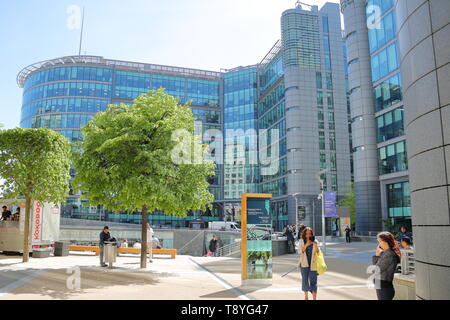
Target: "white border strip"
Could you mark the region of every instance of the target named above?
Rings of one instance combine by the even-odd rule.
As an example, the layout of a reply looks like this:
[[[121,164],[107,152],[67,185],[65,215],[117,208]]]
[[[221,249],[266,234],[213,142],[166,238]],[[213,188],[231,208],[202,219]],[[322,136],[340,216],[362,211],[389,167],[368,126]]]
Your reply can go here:
[[[318,286],[318,290],[321,289],[344,289],[359,288],[363,288],[368,286],[365,284],[359,284],[357,285],[346,285],[326,286]],[[301,287],[299,286],[300,287],[290,288],[272,288],[256,290],[256,292],[274,292],[293,291],[301,291]]]
[[[198,263],[189,257],[187,261],[196,267],[199,268],[205,272],[212,278],[217,282],[227,289],[230,290],[237,295],[239,299],[244,300],[252,300],[252,299],[244,294],[239,290],[233,287],[228,283]]]

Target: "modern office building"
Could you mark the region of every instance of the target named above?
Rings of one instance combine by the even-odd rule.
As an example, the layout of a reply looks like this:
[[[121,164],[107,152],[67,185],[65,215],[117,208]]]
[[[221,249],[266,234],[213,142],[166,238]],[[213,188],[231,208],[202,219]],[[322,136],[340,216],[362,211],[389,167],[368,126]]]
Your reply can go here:
[[[396,4],[396,10],[403,90],[405,103],[405,126],[407,130],[408,157],[410,170],[410,186],[411,194],[416,276],[415,288],[417,299],[447,300],[450,296],[450,254],[449,248],[450,230],[450,28],[450,1],[430,0],[413,1],[399,0]]]
[[[411,213],[406,138],[404,120],[404,104],[402,92],[399,51],[399,41],[396,30],[397,22],[394,0],[356,0],[352,1],[340,1],[345,23],[345,38],[347,46],[348,56],[349,91],[351,111],[355,191],[357,214],[357,223],[356,228],[359,233],[381,230],[385,227],[381,219],[388,219],[396,229],[401,225],[411,226]]]
[[[241,193],[260,192],[273,194],[272,207],[275,229],[280,230],[288,224],[302,222],[320,229],[321,206],[317,196],[320,192],[320,184],[316,173],[325,168],[331,169],[322,177],[325,190],[337,192],[338,198],[344,196],[349,189],[351,174],[345,67],[339,5],[330,2],[321,7],[297,4],[295,8],[285,11],[281,18],[281,38],[259,64],[218,72],[107,59],[96,56],[73,56],[53,59],[31,65],[19,72],[18,85],[24,89],[21,128],[50,128],[61,133],[71,141],[81,139],[80,129],[98,112],[105,110],[108,104],[123,103],[132,104],[133,100],[150,89],[166,88],[166,92],[180,98],[181,104],[192,99],[192,112],[202,124],[203,130],[216,129],[223,132],[223,161],[218,161],[216,176],[210,180],[210,190],[215,196],[213,210],[206,212],[191,212],[186,220],[153,213],[150,219],[154,225],[185,227],[189,221],[200,217],[204,220],[239,220]],[[87,208],[77,195],[71,195],[66,205],[67,215],[88,218],[98,215],[99,208]],[[104,213],[101,218],[116,221],[140,223],[140,215],[117,215],[113,213]],[[303,213],[297,220],[296,211]],[[273,161],[266,162],[269,153]]]
[[[355,182],[373,186],[356,188],[356,197],[369,201],[365,204],[357,202],[359,231],[374,231],[381,217],[390,219],[396,224],[412,225],[414,240],[415,266],[415,290],[417,299],[448,299],[450,295],[450,255],[448,249],[450,218],[449,166],[450,118],[450,1],[432,0],[341,0],[341,6],[345,21],[345,31],[348,50],[351,109],[352,113],[355,171]],[[381,208],[377,210],[376,203],[381,197]],[[380,195],[374,192],[378,182]],[[378,161],[378,180],[375,168]]]
[[[135,98],[151,89],[166,88],[167,93],[180,98],[180,104],[192,100],[192,111],[198,120],[202,120],[203,130],[212,129],[222,130],[222,101],[220,94],[222,82],[220,73],[216,72],[105,59],[101,57],[91,56],[70,56],[37,63],[26,68],[18,74],[18,85],[24,88],[21,127],[26,128],[50,128],[61,133],[71,141],[78,141],[81,137],[81,129],[97,112],[105,110],[108,104],[124,103],[131,104]],[[108,213],[98,208],[86,207],[85,201],[81,201],[78,195],[71,194],[63,210],[67,215],[74,217],[98,219],[101,214],[106,220],[140,223],[140,214],[132,215]],[[223,199],[223,169],[219,162],[215,176],[211,178],[209,190],[218,199]],[[150,219],[154,225],[184,226],[187,220],[155,214]],[[216,202],[212,210],[202,214],[204,220],[218,220],[220,207]],[[198,213],[191,212],[188,220],[196,219]]]

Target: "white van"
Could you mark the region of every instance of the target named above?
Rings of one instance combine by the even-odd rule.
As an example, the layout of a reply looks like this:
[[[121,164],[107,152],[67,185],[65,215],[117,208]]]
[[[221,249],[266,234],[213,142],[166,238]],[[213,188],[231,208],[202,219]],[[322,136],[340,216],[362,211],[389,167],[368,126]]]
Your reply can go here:
[[[31,209],[30,252],[36,249],[49,248],[54,246],[54,242],[59,239],[60,221],[60,206],[54,203],[34,201]],[[4,199],[0,198],[0,207],[7,206],[9,211],[14,215],[17,209],[20,208],[20,217],[19,221],[0,221],[0,251],[7,252],[16,252],[23,253],[24,234],[25,214],[25,200],[18,200]]]
[[[238,225],[236,222],[224,221],[213,221],[209,222],[209,229],[215,230],[232,231],[236,231],[240,232],[242,230],[240,230]]]

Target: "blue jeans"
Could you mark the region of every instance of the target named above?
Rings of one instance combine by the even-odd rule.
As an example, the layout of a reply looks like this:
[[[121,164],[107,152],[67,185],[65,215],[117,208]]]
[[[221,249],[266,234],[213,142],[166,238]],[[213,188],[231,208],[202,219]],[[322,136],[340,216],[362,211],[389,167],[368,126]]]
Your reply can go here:
[[[311,271],[309,267],[301,267],[302,285],[302,291],[307,292],[307,291],[312,292],[317,292],[317,271]]]

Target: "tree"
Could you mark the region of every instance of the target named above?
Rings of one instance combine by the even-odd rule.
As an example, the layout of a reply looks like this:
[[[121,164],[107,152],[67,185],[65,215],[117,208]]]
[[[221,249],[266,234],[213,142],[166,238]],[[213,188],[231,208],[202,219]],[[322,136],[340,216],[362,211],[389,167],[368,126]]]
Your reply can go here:
[[[85,192],[84,198],[94,205],[102,205],[113,211],[142,211],[142,235],[141,268],[146,268],[147,236],[146,228],[148,211],[162,210],[166,215],[185,217],[187,210],[206,209],[214,199],[207,189],[209,185],[206,179],[213,175],[215,166],[212,161],[203,161],[203,153],[207,150],[194,135],[194,118],[189,105],[178,105],[178,99],[166,94],[161,90],[151,91],[138,97],[132,106],[124,105],[110,105],[105,112],[98,113],[82,130],[84,139],[75,146],[73,156],[75,168],[78,172],[73,182],[74,188]],[[200,155],[201,161],[196,161]]]
[[[70,146],[68,140],[59,133],[48,129],[26,129],[17,128],[0,131],[0,175],[4,180],[2,188],[5,196],[14,198],[20,195],[24,196],[26,205],[25,216],[23,262],[28,262],[29,258],[31,205],[33,201],[48,201],[57,203],[63,201],[69,190],[68,184],[70,163]]]
[[[345,207],[349,207],[350,213],[350,220],[352,225],[356,225],[356,209],[355,198],[354,183],[350,181],[350,191],[346,194],[344,198],[342,198],[339,202],[339,206]]]

